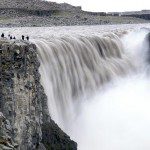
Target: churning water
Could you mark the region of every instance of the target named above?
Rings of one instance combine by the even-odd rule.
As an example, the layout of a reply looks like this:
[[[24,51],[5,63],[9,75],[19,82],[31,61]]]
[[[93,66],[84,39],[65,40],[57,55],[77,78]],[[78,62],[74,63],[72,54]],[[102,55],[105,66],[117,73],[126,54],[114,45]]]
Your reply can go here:
[[[41,62],[40,71],[42,79],[41,80],[48,98],[49,110],[52,117],[71,137],[74,140],[78,143],[78,150],[150,150],[150,145],[149,141],[150,137],[150,94],[149,90],[150,86],[149,71],[150,50],[149,45],[149,38],[148,36],[149,30],[144,29],[140,29],[140,27],[150,25],[127,25],[125,26],[105,26],[77,27],[39,28],[26,28],[20,29],[16,28],[13,32],[20,36],[23,31],[33,37],[32,41],[37,45],[39,58],[40,62]],[[4,29],[9,33],[13,31],[9,29]]]

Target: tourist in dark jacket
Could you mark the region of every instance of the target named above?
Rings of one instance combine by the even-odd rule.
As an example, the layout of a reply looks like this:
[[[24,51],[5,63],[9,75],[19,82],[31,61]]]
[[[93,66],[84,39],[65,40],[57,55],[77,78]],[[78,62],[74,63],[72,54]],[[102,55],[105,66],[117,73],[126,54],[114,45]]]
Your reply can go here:
[[[23,36],[25,35],[22,35],[22,39],[23,41],[25,37]]]
[[[4,38],[4,33],[3,34],[2,32],[1,37]]]
[[[28,36],[26,38],[29,42],[29,36]]]

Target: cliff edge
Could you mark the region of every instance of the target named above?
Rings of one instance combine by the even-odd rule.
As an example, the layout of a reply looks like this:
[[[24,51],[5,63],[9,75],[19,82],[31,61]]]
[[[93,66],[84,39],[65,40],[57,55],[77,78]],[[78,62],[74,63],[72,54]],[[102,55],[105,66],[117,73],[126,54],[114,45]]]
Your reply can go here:
[[[0,40],[0,150],[62,150],[77,150],[77,144],[71,140],[69,136],[64,133],[55,123],[51,118],[48,111],[47,100],[44,90],[40,83],[40,75],[38,71],[40,64],[38,60],[37,55],[36,46],[28,42],[22,41],[18,41]]]

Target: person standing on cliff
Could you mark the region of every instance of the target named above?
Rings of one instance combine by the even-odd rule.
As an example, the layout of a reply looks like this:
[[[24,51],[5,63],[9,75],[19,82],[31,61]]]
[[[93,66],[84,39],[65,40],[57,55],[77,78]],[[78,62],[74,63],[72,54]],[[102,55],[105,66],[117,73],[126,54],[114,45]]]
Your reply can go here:
[[[25,37],[23,36],[25,35],[22,35],[22,39],[23,41]]]
[[[29,36],[28,36],[26,38],[29,42]]]
[[[1,36],[1,38],[4,38],[4,33],[2,33]]]

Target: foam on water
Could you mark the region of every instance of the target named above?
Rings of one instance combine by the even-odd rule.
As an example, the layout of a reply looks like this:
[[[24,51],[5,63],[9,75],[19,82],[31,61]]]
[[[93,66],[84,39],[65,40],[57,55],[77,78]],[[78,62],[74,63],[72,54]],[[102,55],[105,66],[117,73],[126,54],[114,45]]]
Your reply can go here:
[[[104,33],[121,31],[128,30],[128,31],[135,30],[139,29],[143,27],[150,27],[150,24],[148,23],[146,24],[131,24],[113,25],[104,25],[86,26],[71,26],[45,27],[25,27],[7,28],[0,28],[0,33],[4,32],[6,37],[9,34],[16,36],[17,39],[20,39],[21,37],[21,35],[29,35],[31,39],[51,38],[58,37],[66,35],[101,35]]]

